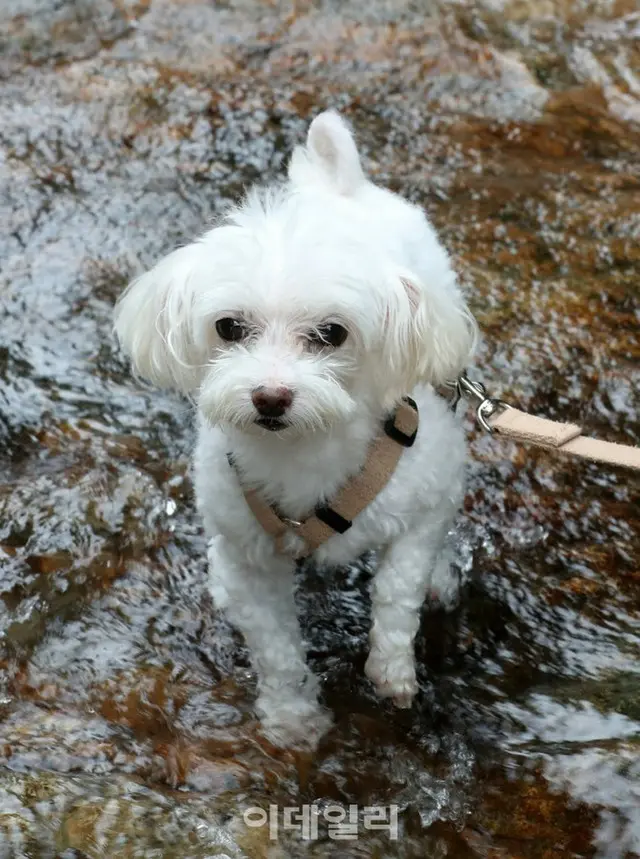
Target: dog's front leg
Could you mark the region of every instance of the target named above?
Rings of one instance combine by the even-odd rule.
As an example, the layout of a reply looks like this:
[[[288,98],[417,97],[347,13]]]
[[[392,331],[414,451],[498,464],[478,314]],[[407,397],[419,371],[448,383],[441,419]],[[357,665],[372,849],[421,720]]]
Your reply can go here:
[[[414,649],[414,640],[420,624],[420,611],[427,592],[431,591],[439,601],[449,603],[457,588],[457,582],[451,569],[447,553],[443,551],[444,539],[450,519],[443,521],[440,516],[438,521],[424,524],[418,529],[411,531],[394,541],[386,550],[374,578],[372,592],[372,623],[370,635],[370,652],[365,668],[367,676],[373,681],[380,696],[393,698],[398,707],[410,707],[417,689]]]
[[[244,636],[258,677],[258,698],[256,706],[265,733],[270,740],[279,745],[314,745],[330,724],[330,719],[318,703],[318,681],[306,664],[304,646],[297,618],[294,597],[294,562],[275,555],[256,567],[230,542],[221,535],[209,541],[209,573],[210,589],[215,602]]]

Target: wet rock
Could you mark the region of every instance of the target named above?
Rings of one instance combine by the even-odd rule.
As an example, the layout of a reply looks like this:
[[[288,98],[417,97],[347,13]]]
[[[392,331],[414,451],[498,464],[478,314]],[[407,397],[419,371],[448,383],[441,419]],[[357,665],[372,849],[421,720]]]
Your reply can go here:
[[[11,73],[23,69],[25,64],[38,66],[49,64],[55,65],[88,58],[111,46],[130,31],[136,15],[141,13],[148,3],[132,3],[114,4],[106,0],[85,0],[72,4],[42,4],[10,0],[2,8],[3,35],[0,49],[3,59],[0,68],[0,76],[7,76]]]
[[[22,776],[1,771],[0,776],[0,855],[5,859],[51,850],[52,846],[50,827],[55,826],[61,812],[69,798],[69,792],[60,790],[60,782],[56,777],[46,773]]]
[[[228,791],[239,791],[241,787],[246,787],[251,781],[249,774],[241,767],[229,762],[220,763],[197,758],[192,760],[186,774],[185,786],[198,792],[203,792],[210,796],[215,796]]]
[[[377,701],[362,672],[367,644],[369,562],[324,577],[310,568],[300,571],[299,610],[335,725],[314,756],[273,748],[261,738],[253,713],[255,684],[241,640],[215,611],[207,591],[204,538],[193,505],[187,462],[193,438],[190,403],[134,381],[111,333],[112,305],[127,282],[166,251],[196,235],[251,181],[276,178],[313,114],[331,104],[354,122],[370,174],[424,206],[442,233],[484,332],[476,369],[494,393],[550,417],[581,422],[594,436],[638,444],[640,387],[637,321],[640,59],[637,10],[633,0],[578,5],[560,0],[402,4],[379,0],[324,5],[186,0],[46,2],[11,0],[1,6],[0,192],[8,226],[0,240],[0,856],[163,856],[412,856],[625,857],[640,853],[637,813],[638,745],[638,482],[633,475],[482,437],[468,422],[472,455],[464,519],[452,537],[466,590],[454,613],[425,611],[419,641],[421,696],[404,715]],[[246,809],[305,805],[397,805],[400,840],[365,827],[361,808],[357,840],[334,841],[324,820],[318,838],[305,841],[297,829],[247,826]]]
[[[56,841],[56,848],[62,851],[70,849],[78,851],[92,859],[108,855],[117,859],[130,859],[153,850],[153,855],[168,859],[178,855],[187,859],[201,859],[213,855],[225,855],[235,857],[242,855],[234,846],[232,840],[205,820],[180,813],[180,809],[147,797],[114,797],[103,801],[83,801],[78,803],[65,814]]]

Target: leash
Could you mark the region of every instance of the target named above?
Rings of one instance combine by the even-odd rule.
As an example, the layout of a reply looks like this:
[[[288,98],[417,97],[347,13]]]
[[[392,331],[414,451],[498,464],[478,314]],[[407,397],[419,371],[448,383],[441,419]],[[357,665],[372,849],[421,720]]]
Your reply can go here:
[[[499,435],[521,442],[599,462],[640,470],[640,448],[596,439],[583,435],[581,427],[576,424],[559,422],[529,414],[487,394],[485,386],[480,382],[471,380],[463,372],[455,382],[447,383],[447,387],[454,391],[450,406],[454,410],[462,398],[473,403],[477,423],[486,432]]]

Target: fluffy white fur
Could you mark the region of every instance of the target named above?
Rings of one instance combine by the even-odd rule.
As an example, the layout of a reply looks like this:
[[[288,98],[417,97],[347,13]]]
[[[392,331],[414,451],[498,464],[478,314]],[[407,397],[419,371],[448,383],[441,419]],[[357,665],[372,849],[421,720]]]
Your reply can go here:
[[[461,296],[447,255],[422,210],[365,179],[351,131],[336,113],[324,112],[311,125],[306,146],[295,149],[284,184],[255,190],[219,224],[193,243],[170,254],[127,288],[116,309],[116,332],[137,373],[158,385],[173,387],[194,397],[199,414],[194,470],[197,501],[209,539],[209,580],[215,602],[246,637],[258,673],[258,710],[267,735],[283,744],[314,741],[330,722],[317,701],[318,685],[307,666],[293,598],[294,562],[281,555],[249,511],[227,456],[230,452],[246,486],[256,488],[288,517],[300,520],[360,468],[383,419],[404,394],[412,393],[420,408],[421,425],[415,445],[405,451],[388,485],[343,535],[335,535],[314,554],[318,563],[345,564],[372,548],[380,551],[380,564],[374,579],[370,653],[365,670],[380,694],[408,707],[417,690],[413,645],[426,592],[448,601],[456,586],[442,545],[462,496],[465,445],[461,427],[432,387],[456,376],[468,362],[476,328]],[[257,425],[252,393],[257,389],[287,389],[293,396],[285,428],[274,432]],[[313,342],[313,333],[332,322],[348,330],[346,342],[335,348]],[[226,317],[240,320],[247,337],[236,343],[220,339],[215,323]]]

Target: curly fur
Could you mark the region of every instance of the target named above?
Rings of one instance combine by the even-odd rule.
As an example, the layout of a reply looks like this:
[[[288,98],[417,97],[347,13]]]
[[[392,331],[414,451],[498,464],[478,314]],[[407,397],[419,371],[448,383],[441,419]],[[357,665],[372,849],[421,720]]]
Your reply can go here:
[[[318,684],[307,667],[293,599],[293,562],[277,552],[246,506],[236,472],[227,465],[230,452],[246,486],[256,488],[288,517],[300,520],[360,468],[385,416],[404,394],[412,393],[420,408],[421,428],[415,445],[404,453],[390,482],[345,534],[334,536],[314,553],[318,563],[345,564],[372,548],[380,550],[380,564],[374,579],[370,654],[365,669],[380,694],[408,707],[417,691],[413,647],[421,607],[427,590],[447,601],[455,587],[443,544],[462,496],[465,445],[461,427],[433,388],[463,370],[475,345],[475,325],[460,292],[447,255],[422,210],[365,179],[352,133],[337,113],[325,112],[312,122],[306,146],[294,150],[286,181],[279,186],[255,189],[214,228],[192,243],[171,253],[129,286],[116,308],[116,331],[138,374],[161,386],[173,387],[196,398],[199,415],[194,470],[197,501],[209,539],[209,578],[214,600],[246,637],[259,677],[258,709],[265,730],[274,741],[289,744],[319,737],[329,722],[317,700]],[[258,389],[291,391],[285,426],[274,433],[256,423],[257,413],[252,394]],[[343,326],[348,336],[340,347],[318,346],[316,333],[329,323]],[[215,323],[229,317],[240,320],[244,336],[238,343],[222,340]]]

